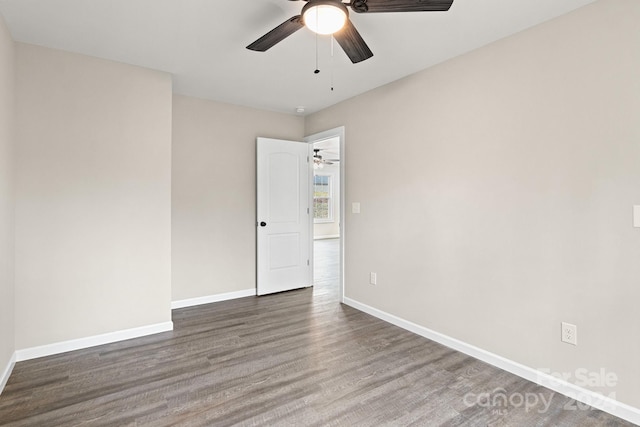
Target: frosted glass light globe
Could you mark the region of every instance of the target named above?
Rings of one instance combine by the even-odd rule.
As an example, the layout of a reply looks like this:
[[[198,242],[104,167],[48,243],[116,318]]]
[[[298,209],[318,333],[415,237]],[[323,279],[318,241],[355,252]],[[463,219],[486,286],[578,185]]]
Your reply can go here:
[[[303,14],[303,20],[305,25],[314,32],[325,35],[334,33],[340,30],[344,25],[348,15],[337,5],[324,3],[326,4],[309,4],[310,7],[306,8]]]

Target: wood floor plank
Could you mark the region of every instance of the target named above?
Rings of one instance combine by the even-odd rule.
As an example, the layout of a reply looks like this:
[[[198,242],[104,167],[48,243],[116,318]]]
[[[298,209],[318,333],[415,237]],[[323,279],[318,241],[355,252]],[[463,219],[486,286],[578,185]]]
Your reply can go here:
[[[565,407],[570,399],[463,354],[418,336],[339,303],[337,240],[316,241],[316,282],[315,287],[261,297],[254,297],[173,310],[174,331],[33,360],[17,363],[0,400],[0,426],[263,426],[550,426],[628,426],[632,425],[598,410],[568,411]],[[549,407],[491,406],[480,400],[469,403],[464,399],[470,392],[475,396],[501,393],[542,395],[550,402]]]

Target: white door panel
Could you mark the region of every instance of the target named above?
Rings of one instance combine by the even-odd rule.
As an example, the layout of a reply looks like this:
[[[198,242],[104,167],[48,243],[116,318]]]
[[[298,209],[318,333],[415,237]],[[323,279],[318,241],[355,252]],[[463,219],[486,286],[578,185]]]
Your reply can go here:
[[[269,154],[267,159],[268,165],[268,176],[269,184],[267,188],[269,205],[267,214],[272,224],[297,223],[300,221],[298,207],[300,204],[299,178],[300,170],[298,163],[298,156],[290,153],[285,153],[277,152]]]

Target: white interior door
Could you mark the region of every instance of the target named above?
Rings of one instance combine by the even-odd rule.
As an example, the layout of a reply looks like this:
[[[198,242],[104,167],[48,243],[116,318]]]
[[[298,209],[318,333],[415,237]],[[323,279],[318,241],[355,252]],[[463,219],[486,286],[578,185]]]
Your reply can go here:
[[[309,144],[302,142],[257,138],[257,294],[262,295],[310,286],[312,282],[310,255],[311,242],[310,185]]]

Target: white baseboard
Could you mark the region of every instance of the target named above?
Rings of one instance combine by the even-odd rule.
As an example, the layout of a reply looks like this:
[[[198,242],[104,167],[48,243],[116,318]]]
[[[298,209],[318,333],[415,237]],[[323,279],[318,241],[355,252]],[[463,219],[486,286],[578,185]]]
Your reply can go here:
[[[336,235],[328,235],[314,236],[314,240],[332,239],[338,238],[341,236],[338,234]]]
[[[16,353],[14,352],[2,374],[2,376],[0,376],[0,395],[4,389],[15,365],[16,361]]]
[[[110,343],[173,330],[173,321],[166,322],[124,330],[93,336],[61,342],[35,347],[17,350],[15,354],[18,362],[32,359],[66,352]]]
[[[171,305],[171,309],[175,309],[182,308],[204,304],[229,300],[257,295],[256,294],[256,289],[254,288],[239,291],[217,294],[201,297],[172,301]]]
[[[343,303],[385,321],[478,359],[576,400],[633,423],[640,425],[640,409],[620,402],[611,398],[552,376],[548,374],[495,354],[435,331],[429,329],[349,298],[345,297]]]

